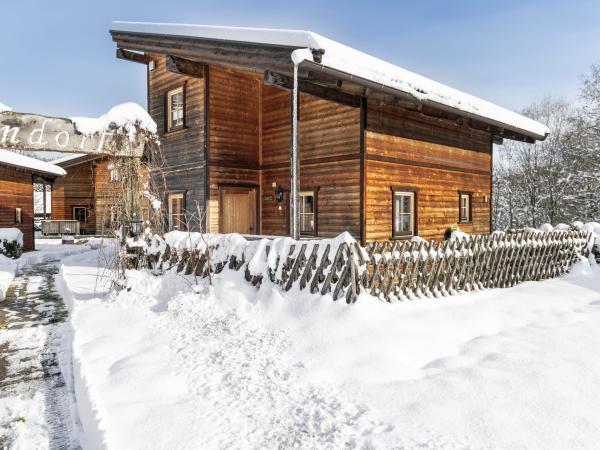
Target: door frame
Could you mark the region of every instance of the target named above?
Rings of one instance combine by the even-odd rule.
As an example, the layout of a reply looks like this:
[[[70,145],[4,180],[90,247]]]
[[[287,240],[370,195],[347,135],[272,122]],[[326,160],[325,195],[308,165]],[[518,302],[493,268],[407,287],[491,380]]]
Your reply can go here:
[[[254,226],[253,228],[258,232],[254,234],[260,235],[262,231],[260,220],[260,189],[258,184],[218,184],[219,196],[219,233],[222,234],[223,224],[223,199],[224,191],[231,190],[253,191],[255,203]]]

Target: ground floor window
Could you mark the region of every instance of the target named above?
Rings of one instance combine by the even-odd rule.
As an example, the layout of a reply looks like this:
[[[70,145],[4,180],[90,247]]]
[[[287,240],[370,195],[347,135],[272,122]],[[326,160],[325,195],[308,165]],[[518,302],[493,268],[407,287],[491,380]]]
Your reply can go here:
[[[471,193],[467,193],[461,192],[459,195],[459,222],[471,222],[472,217],[471,212]]]
[[[80,222],[85,222],[87,219],[87,208],[84,206],[76,206],[74,207],[73,208],[73,220],[76,220]]]
[[[175,193],[173,194],[169,194],[168,198],[169,214],[169,229],[174,230],[181,230],[185,229],[184,206],[184,193]]]
[[[316,195],[315,191],[304,191],[300,193],[299,205],[300,227],[300,234],[306,236],[316,236]]]
[[[17,224],[21,224],[22,222],[22,210],[20,207],[16,207],[18,208],[15,208],[15,223]]]
[[[399,190],[393,190],[393,237],[412,237],[415,233],[415,192]]]

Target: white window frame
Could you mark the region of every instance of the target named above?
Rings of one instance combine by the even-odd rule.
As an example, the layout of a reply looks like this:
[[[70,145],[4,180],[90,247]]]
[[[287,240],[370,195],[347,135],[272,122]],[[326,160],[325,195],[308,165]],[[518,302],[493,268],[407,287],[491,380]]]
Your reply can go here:
[[[168,91],[167,96],[167,131],[171,131],[179,129],[184,127],[185,121],[185,98],[184,87],[182,86],[175,89]],[[177,118],[174,121],[173,112],[174,114],[173,103],[173,97],[177,96],[181,94],[181,101],[180,106],[181,107],[177,108],[178,114]]]
[[[169,230],[184,230],[183,224],[185,223],[184,216],[184,211],[185,207],[184,202],[184,193],[173,193],[168,195],[168,210],[169,214],[168,218],[169,224]],[[183,227],[174,228],[173,223],[173,200],[177,199],[181,199],[181,212],[180,217],[181,215],[180,222]]]
[[[462,192],[459,195],[459,222],[463,223],[467,223],[471,222],[472,218],[471,213],[472,215],[472,203],[471,194]]]
[[[411,191],[393,190],[393,213],[392,234],[394,238],[405,238],[415,236],[415,227],[416,213],[415,209],[416,205],[415,196],[415,192]],[[406,232],[401,232],[396,228],[397,218],[398,214],[405,215],[409,216],[410,231]],[[397,207],[397,197],[410,197],[410,212],[399,211]],[[403,205],[402,201],[400,204]]]

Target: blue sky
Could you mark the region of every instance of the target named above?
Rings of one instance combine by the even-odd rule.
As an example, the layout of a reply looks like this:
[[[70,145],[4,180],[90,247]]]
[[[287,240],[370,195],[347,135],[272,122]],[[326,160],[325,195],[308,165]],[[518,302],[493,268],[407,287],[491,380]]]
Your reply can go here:
[[[512,109],[519,109],[532,101],[548,95],[576,100],[581,76],[592,63],[600,63],[600,1],[509,1],[496,2],[470,1],[306,1],[290,2],[263,0],[259,2],[182,0],[78,0],[21,0],[2,3],[0,93],[0,100],[16,110],[56,115],[99,115],[114,105],[126,101],[134,101],[146,105],[145,72],[143,66],[118,60],[114,56],[115,48],[107,31],[111,20],[153,21],[309,29],[390,61],[403,67]]]

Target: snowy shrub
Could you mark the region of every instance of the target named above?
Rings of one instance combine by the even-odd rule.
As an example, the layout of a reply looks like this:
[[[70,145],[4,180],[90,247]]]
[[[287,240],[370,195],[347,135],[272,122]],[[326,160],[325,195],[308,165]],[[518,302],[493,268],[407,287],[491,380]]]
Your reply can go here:
[[[459,230],[459,227],[456,225],[452,225],[446,229],[444,235],[444,239],[447,240],[451,239],[452,235],[455,231]]]
[[[23,235],[22,231],[17,228],[0,228],[0,254],[7,256],[7,257],[15,259],[21,256],[23,247]]]
[[[3,239],[0,243],[0,254],[1,254],[13,259],[19,258],[22,254],[23,249],[21,244],[15,240],[11,240]]]

